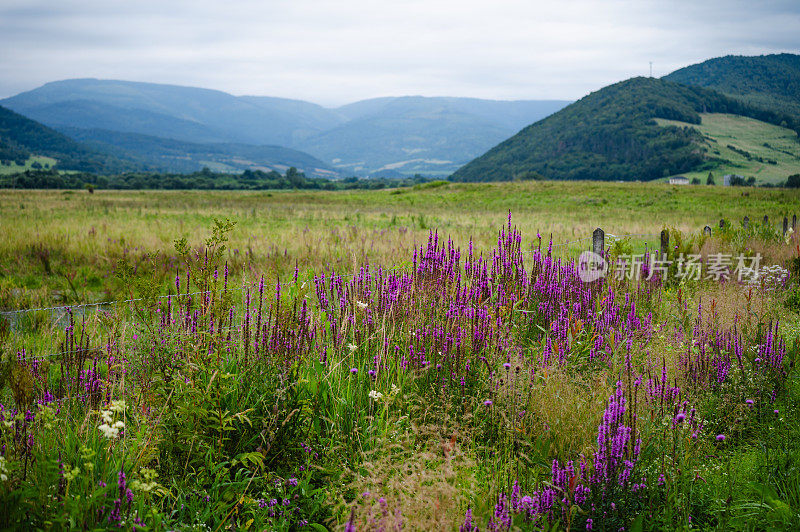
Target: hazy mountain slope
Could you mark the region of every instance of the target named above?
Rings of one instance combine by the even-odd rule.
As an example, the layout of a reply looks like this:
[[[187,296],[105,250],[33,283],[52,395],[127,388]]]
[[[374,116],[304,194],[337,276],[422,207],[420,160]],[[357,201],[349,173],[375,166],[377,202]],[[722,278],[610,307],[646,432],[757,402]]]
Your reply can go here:
[[[338,173],[325,163],[304,152],[284,147],[265,145],[261,146],[229,143],[192,143],[146,135],[111,131],[97,129],[63,128],[64,133],[89,145],[108,152],[133,155],[155,170],[166,172],[194,172],[206,167],[219,171],[235,172],[247,170],[275,170],[283,173],[288,168],[293,166],[311,177],[338,177]]]
[[[375,116],[387,113],[397,114],[405,107],[416,113],[422,108],[435,109],[445,105],[452,110],[483,118],[492,123],[512,129],[518,130],[534,121],[545,117],[563,108],[572,101],[566,100],[516,100],[510,101],[455,97],[436,97],[405,96],[401,97],[387,97],[364,100],[339,107],[335,110],[347,119],[352,120],[369,116]]]
[[[304,139],[310,135],[333,128],[343,123],[347,120],[338,110],[323,107],[317,104],[300,100],[263,96],[242,96],[238,98],[263,108],[290,114],[295,118],[297,122],[293,130],[293,137],[295,141]]]
[[[254,96],[238,97],[219,91],[189,87],[111,80],[76,79],[50,83],[0,102],[19,112],[53,127],[73,127],[135,133],[196,143],[235,143],[259,145],[279,145],[299,149],[351,172],[367,173],[394,168],[404,173],[433,173],[448,174],[462,164],[518,130],[525,125],[550,114],[568,103],[561,101],[496,101],[462,98],[393,97],[372,99],[332,109],[299,100]]]
[[[26,116],[38,121],[46,122],[50,127],[57,128],[66,127],[91,128],[145,134],[158,133],[160,137],[187,140],[198,142],[221,142],[229,138],[227,134],[200,123],[142,109],[131,109],[89,100],[72,100],[63,102],[51,103],[24,109]]]
[[[368,100],[341,107],[337,110],[350,120],[345,124],[299,143],[303,149],[346,169],[367,173],[390,169],[406,173],[448,174],[465,162],[516,131],[524,125],[543,117],[562,107],[567,102],[553,101],[531,101],[509,102],[456,98],[399,97]]]
[[[171,138],[195,142],[218,141],[287,145],[291,144],[296,130],[314,129],[313,123],[279,106],[270,106],[264,101],[256,103],[246,98],[239,98],[220,91],[190,87],[112,80],[76,79],[49,83],[43,86],[7,99],[0,103],[23,114],[39,117],[45,124],[64,125],[75,125],[75,123],[65,124],[55,105],[79,101],[91,101],[99,107],[108,106],[101,117],[121,108],[142,115],[133,126],[126,126],[126,120],[121,119],[112,129],[130,132],[156,132],[163,128],[162,118],[166,116],[181,120],[170,127]],[[80,123],[85,127],[103,127],[108,124],[101,121],[93,122],[95,114],[86,112]],[[193,125],[181,131],[180,126],[188,122],[205,126],[199,133]],[[208,131],[215,132],[214,138],[209,138]]]
[[[33,120],[0,106],[0,160],[23,162],[32,155],[43,155],[57,160],[57,168],[65,170],[74,170],[92,172],[105,172],[110,173],[144,168],[131,158],[119,157],[93,149]]]
[[[700,124],[700,112],[732,113],[780,125],[787,117],[774,112],[757,109],[713,91],[657,79],[640,77],[627,80],[604,88],[589,95],[549,117],[529,126],[455,172],[451,179],[462,181],[487,181],[542,176],[554,179],[647,180],[697,169],[709,163],[701,134],[694,128],[660,127],[654,119],[660,118]]]

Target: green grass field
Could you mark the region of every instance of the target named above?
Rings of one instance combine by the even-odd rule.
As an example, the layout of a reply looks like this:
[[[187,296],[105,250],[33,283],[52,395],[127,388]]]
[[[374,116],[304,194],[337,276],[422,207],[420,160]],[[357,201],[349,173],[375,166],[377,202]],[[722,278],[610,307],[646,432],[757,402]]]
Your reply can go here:
[[[739,222],[745,216],[759,221],[766,213],[777,225],[783,217],[799,213],[800,190],[670,186],[665,184],[574,182],[517,182],[513,183],[469,184],[433,183],[412,188],[374,191],[308,192],[94,191],[0,191],[0,281],[7,295],[20,288],[53,290],[57,294],[92,299],[120,295],[111,273],[117,260],[126,254],[171,253],[174,239],[185,237],[198,246],[215,218],[229,218],[237,223],[230,240],[231,260],[252,264],[252,271],[285,276],[296,268],[317,271],[327,267],[352,269],[363,261],[392,265],[407,261],[409,250],[423,242],[434,228],[463,247],[471,237],[477,245],[488,246],[496,239],[496,228],[512,213],[514,223],[521,228],[530,248],[538,231],[546,243],[551,234],[555,244],[588,238],[597,226],[612,235],[655,234],[666,228],[675,228],[689,235],[697,235],[706,224],[716,229],[721,218]],[[572,252],[588,248],[588,240],[569,246]],[[66,278],[75,274],[74,286]],[[13,307],[11,300],[0,304]],[[650,236],[651,247],[658,240]]]
[[[12,161],[10,165],[0,165],[0,174],[11,174],[33,169],[33,164],[38,162],[42,168],[48,168],[56,164],[57,160],[50,157],[34,155],[30,157],[25,163],[24,165],[18,165]]]
[[[800,206],[800,190],[628,183],[514,182],[486,184],[431,183],[408,189],[336,192],[0,191],[0,311],[134,297],[138,300],[69,313],[61,308],[0,315],[0,529],[241,530],[621,530],[793,530],[800,526],[800,313],[798,237],[758,223],[765,213],[776,223]],[[539,255],[537,232],[558,242],[586,239],[597,225],[606,229],[611,261],[658,239],[638,236],[614,245],[610,235],[672,233],[668,259],[695,252],[708,262],[713,254],[762,254],[769,283],[678,279],[673,268],[652,278],[584,280],[569,260],[590,246],[588,240]],[[713,226],[711,238],[699,235],[706,224]],[[746,214],[753,221],[746,231],[739,221]],[[223,217],[237,224],[211,227]]]
[[[722,184],[722,176],[726,174],[737,174],[746,177],[754,176],[758,183],[783,183],[789,175],[800,173],[800,143],[794,131],[742,116],[716,113],[703,113],[700,126],[671,120],[657,119],[659,125],[671,125],[696,128],[704,135],[709,156],[725,160],[713,172],[716,178],[717,184]],[[699,177],[704,184],[708,171],[683,173],[689,178]],[[727,146],[732,146],[751,155],[750,159],[740,152],[731,149]],[[774,161],[778,164],[769,164],[768,160]],[[757,161],[756,157],[762,158],[764,162]]]

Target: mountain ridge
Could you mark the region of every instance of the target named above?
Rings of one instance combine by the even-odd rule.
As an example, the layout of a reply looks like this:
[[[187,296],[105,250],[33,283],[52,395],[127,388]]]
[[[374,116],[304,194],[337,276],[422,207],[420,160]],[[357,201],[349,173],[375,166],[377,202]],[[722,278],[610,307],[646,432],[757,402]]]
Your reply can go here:
[[[654,78],[637,77],[610,85],[592,93],[552,115],[529,126],[456,171],[450,178],[456,181],[488,181],[533,178],[615,180],[651,180],[700,168],[709,161],[702,150],[702,136],[693,128],[672,126],[662,127],[655,122],[656,118],[699,124],[701,112],[733,113],[776,124],[792,119],[775,111],[756,108],[712,90]]]
[[[300,100],[263,96],[235,96],[214,89],[88,78],[52,82],[1,101],[3,105],[52,127],[76,127],[152,135],[193,143],[233,143],[259,145],[277,145],[308,152],[345,172],[366,175],[397,166],[404,174],[425,173],[448,174],[467,161],[529,123],[567,105],[565,100],[528,100],[504,101],[469,98],[408,96],[376,98],[331,108]],[[427,161],[408,166],[405,162],[411,158]],[[425,157],[407,157],[420,150],[426,151]],[[351,139],[343,145],[342,138]]]

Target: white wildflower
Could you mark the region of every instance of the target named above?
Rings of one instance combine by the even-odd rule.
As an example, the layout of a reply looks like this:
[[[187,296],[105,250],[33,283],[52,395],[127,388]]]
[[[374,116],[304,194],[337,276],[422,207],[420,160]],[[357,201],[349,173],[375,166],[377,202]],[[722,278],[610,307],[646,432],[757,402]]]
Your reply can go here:
[[[370,398],[376,401],[377,401],[383,398],[383,394],[382,393],[377,391],[378,390],[371,390],[368,395],[369,397]]]
[[[357,346],[354,344],[351,343],[347,345],[347,347],[351,353],[356,351],[357,350]]]
[[[356,305],[357,303],[358,308],[363,310],[367,308],[368,304],[357,300]]]
[[[103,435],[108,439],[116,439],[119,435],[120,429],[113,426],[109,426],[108,424],[102,423],[98,428]]]

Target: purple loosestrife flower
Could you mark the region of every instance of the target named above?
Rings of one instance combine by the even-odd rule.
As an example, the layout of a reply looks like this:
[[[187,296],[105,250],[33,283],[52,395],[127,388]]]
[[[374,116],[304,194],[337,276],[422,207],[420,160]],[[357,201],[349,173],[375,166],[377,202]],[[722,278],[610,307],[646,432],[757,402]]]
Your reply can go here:
[[[493,402],[492,401],[487,399],[487,400],[484,401],[484,405],[487,407],[488,407],[492,406]]]
[[[293,477],[288,479],[288,483],[292,486],[294,487],[298,486],[298,479]]]
[[[459,532],[478,532],[478,527],[473,524],[473,520],[471,508],[469,506],[465,514],[465,518],[463,524],[459,528]]]
[[[358,373],[358,369],[356,368],[352,368],[351,367],[350,372],[352,375],[356,375]]]
[[[720,434],[716,436],[716,440],[719,442],[721,442],[725,441],[726,438],[724,434]]]
[[[355,514],[355,509],[354,507],[351,511],[350,517],[345,527],[345,532],[356,532],[356,528],[354,524]]]

